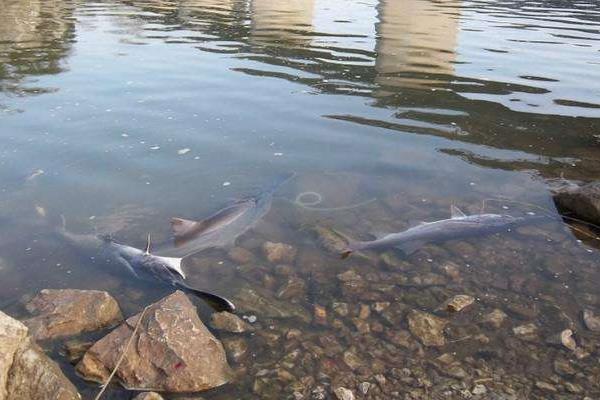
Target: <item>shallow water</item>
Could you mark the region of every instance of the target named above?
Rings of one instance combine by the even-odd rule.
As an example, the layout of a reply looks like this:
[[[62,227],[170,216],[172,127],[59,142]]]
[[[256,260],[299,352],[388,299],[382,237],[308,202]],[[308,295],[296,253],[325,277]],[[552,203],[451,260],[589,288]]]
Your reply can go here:
[[[410,227],[410,221],[448,218],[451,203],[476,213],[486,198],[511,199],[486,203],[488,210],[519,215],[542,208],[557,217],[545,180],[560,177],[588,180],[600,177],[600,12],[597,2],[524,1],[332,0],[209,0],[96,2],[0,0],[0,306],[20,317],[19,300],[45,288],[91,288],[111,291],[128,316],[164,294],[80,257],[52,234],[61,213],[71,231],[112,233],[119,241],[142,247],[149,231],[158,246],[169,244],[169,217],[203,218],[234,199],[254,193],[292,170],[298,175],[278,192],[270,213],[237,243],[255,253],[255,260],[241,267],[222,250],[210,250],[185,260],[191,283],[235,297],[242,287],[261,288],[273,299],[290,278],[264,259],[260,247],[264,241],[285,242],[298,248],[292,274],[307,283],[305,292],[285,301],[311,312],[315,303],[326,307],[329,318],[327,326],[258,317],[259,334],[247,338],[250,354],[236,367],[238,380],[204,396],[208,399],[245,398],[287,398],[297,391],[309,400],[343,385],[358,393],[357,382],[373,383],[365,398],[436,398],[461,398],[480,381],[501,398],[600,397],[600,338],[583,327],[580,314],[584,308],[600,313],[599,254],[592,242],[580,243],[559,218],[517,232],[428,246],[401,262],[356,258],[342,261],[322,247],[311,228],[322,225],[364,239],[373,231],[396,231]],[[449,318],[446,347],[422,347],[413,337],[408,347],[395,343],[391,333],[407,329],[406,312],[414,308]],[[569,350],[547,344],[547,338],[569,326],[589,356],[577,359]],[[436,309],[453,294],[470,294],[478,299],[473,307],[452,317]],[[392,317],[370,312],[368,333],[357,318],[360,303],[372,306],[376,302],[391,302]],[[443,353],[454,353],[467,377],[449,376],[431,361]],[[509,323],[495,331],[478,323],[482,316],[499,307],[509,314]],[[304,191],[321,194],[320,210],[298,207],[293,200]],[[519,339],[511,329],[533,321],[541,332],[532,342]],[[577,374],[561,377],[552,368],[555,359],[572,358]],[[350,350],[369,367],[351,369],[343,359]],[[338,275],[350,269],[360,275],[357,285],[347,285]],[[333,303],[350,303],[350,315],[336,315]],[[97,389],[73,377],[87,399]],[[556,386],[557,395],[534,387],[539,380]],[[285,339],[289,328],[304,331],[303,340]],[[460,276],[447,276],[443,266],[455,262]],[[114,388],[113,399],[128,399],[129,394]],[[301,348],[301,360],[281,360]],[[570,384],[580,387],[581,393],[569,393]],[[73,369],[56,356],[70,376]]]

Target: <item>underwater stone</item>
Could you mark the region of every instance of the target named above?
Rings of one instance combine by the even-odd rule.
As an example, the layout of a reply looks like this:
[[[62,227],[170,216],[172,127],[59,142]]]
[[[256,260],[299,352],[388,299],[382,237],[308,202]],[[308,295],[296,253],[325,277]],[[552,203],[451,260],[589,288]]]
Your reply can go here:
[[[288,244],[281,243],[265,242],[262,247],[266,258],[272,263],[291,263],[293,262],[297,252],[296,248]]]
[[[428,313],[415,310],[412,310],[408,315],[408,322],[411,333],[415,336],[426,346],[442,346],[446,343],[443,331],[448,321]]]

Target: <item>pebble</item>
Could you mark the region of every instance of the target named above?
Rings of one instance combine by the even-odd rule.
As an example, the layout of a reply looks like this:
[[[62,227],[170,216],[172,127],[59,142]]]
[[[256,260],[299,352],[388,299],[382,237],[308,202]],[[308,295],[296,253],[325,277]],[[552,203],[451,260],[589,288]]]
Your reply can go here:
[[[361,382],[358,386],[360,392],[364,395],[366,395],[368,392],[371,386],[371,383],[369,382]]]
[[[353,400],[355,399],[354,395],[352,391],[346,388],[342,387],[338,387],[338,388],[334,390],[334,392],[338,400]]]
[[[557,392],[557,390],[555,386],[546,382],[541,381],[537,381],[535,384],[535,386],[539,389],[543,391],[549,392],[553,392],[553,393]]]
[[[296,248],[288,244],[282,243],[265,242],[262,247],[266,258],[272,263],[291,263],[293,262],[297,252]]]
[[[474,395],[481,395],[487,393],[487,389],[485,385],[481,384],[476,384],[473,388],[471,392]]]
[[[493,329],[497,329],[501,327],[504,322],[508,317],[506,313],[499,309],[495,309],[488,314],[484,316],[482,322],[488,326]]]
[[[458,312],[471,305],[475,301],[474,297],[467,295],[455,295],[452,299],[448,300],[445,307],[447,311],[452,312]]]
[[[583,320],[586,327],[588,329],[594,332],[600,332],[600,316],[596,316],[591,310],[584,310],[583,313]]]

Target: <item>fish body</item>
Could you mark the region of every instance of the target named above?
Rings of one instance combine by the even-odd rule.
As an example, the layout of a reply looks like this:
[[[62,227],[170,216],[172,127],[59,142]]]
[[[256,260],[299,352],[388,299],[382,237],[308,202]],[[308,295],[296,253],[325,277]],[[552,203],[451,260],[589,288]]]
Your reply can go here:
[[[411,254],[427,243],[433,243],[484,235],[508,231],[512,228],[532,222],[536,217],[516,217],[504,214],[477,214],[468,216],[453,205],[451,218],[432,222],[425,222],[401,232],[381,235],[374,241],[351,241],[346,250],[342,252],[342,258],[346,258],[353,252],[357,251],[374,249],[397,248],[401,250],[406,254]]]
[[[223,248],[234,244],[236,239],[251,228],[268,213],[271,207],[274,193],[284,183],[291,179],[295,175],[291,175],[279,180],[256,196],[245,197],[222,209],[205,219],[197,221],[180,218],[173,218],[170,223],[174,237],[174,247],[158,251],[158,254],[171,257],[184,257],[211,248]]]
[[[139,249],[134,247],[114,242],[110,237],[106,236],[86,234],[74,234],[62,227],[56,231],[68,244],[77,249],[80,254],[111,264],[118,265],[129,272],[138,279],[170,286],[198,296],[210,304],[214,308],[219,310],[234,311],[235,307],[232,302],[218,295],[192,288],[185,283],[185,274],[181,266],[182,258],[156,256],[149,252],[149,244],[146,250]]]

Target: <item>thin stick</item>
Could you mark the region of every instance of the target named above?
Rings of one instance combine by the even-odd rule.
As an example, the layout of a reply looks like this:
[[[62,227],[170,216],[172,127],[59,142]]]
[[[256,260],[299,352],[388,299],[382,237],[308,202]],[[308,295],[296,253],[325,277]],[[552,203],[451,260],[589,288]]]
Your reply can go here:
[[[124,350],[118,360],[114,368],[101,390],[93,400],[99,400],[111,381],[123,360],[132,342],[136,335],[143,318],[146,312],[150,306],[146,306],[142,312],[130,337],[126,345]]]

